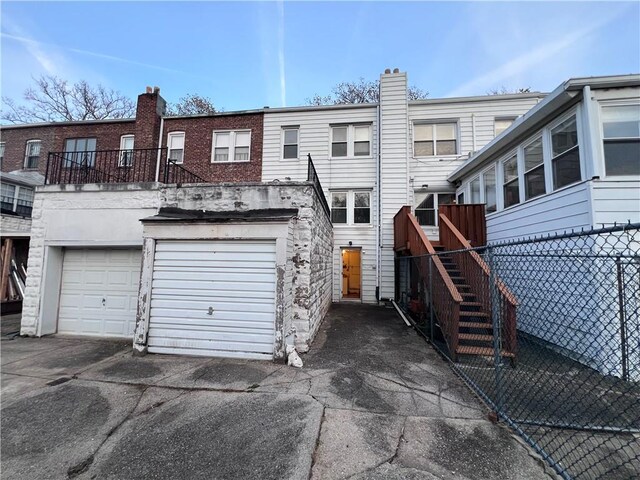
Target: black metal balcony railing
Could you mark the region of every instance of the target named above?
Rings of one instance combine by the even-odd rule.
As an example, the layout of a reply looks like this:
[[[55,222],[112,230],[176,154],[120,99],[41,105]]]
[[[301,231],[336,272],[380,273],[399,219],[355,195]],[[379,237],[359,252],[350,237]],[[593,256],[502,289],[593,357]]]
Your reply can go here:
[[[152,148],[148,149],[110,150],[79,152],[49,152],[45,177],[45,184],[131,183],[155,182],[158,163],[160,161],[159,177],[157,181],[165,183],[206,183],[206,181],[182,166],[167,158],[167,148]]]
[[[318,176],[310,154],[308,154],[308,176],[307,181],[312,182],[318,196],[322,205],[323,209],[329,218],[331,218],[331,212]]]

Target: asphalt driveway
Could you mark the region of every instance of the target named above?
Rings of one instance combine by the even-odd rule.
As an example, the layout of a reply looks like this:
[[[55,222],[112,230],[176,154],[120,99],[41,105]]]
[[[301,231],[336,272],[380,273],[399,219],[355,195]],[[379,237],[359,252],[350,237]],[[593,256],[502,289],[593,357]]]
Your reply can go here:
[[[4,337],[0,344],[2,367],[2,478],[225,479],[245,478],[277,479],[537,479],[550,476],[548,468],[523,444],[504,428],[487,421],[487,412],[436,353],[389,308],[354,305],[333,306],[308,354],[303,355],[304,369],[295,369],[279,363],[157,355],[132,357],[130,342],[95,341],[77,338],[49,337],[38,339]]]

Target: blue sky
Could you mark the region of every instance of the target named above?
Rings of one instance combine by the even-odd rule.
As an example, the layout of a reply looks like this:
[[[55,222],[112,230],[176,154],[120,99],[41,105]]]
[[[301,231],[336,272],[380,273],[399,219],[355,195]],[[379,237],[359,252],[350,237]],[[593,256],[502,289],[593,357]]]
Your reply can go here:
[[[188,93],[204,94],[225,110],[300,105],[316,93],[328,94],[336,83],[360,78],[375,79],[388,67],[408,72],[410,83],[429,91],[431,98],[485,94],[489,89],[526,87],[548,92],[569,77],[640,72],[640,2],[410,2],[360,2],[348,3],[274,2],[248,3],[198,2],[194,3],[154,2],[57,2],[35,3],[2,1],[1,6],[1,95],[18,98],[31,82],[31,77],[50,73],[73,81],[81,79],[106,85],[134,98],[148,85],[159,85],[166,100],[173,101]]]

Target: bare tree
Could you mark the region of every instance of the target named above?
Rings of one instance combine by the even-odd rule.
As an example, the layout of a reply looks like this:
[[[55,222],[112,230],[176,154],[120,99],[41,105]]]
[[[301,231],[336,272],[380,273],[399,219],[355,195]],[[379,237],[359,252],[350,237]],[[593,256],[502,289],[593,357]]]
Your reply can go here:
[[[212,100],[207,97],[194,94],[189,94],[180,98],[179,102],[167,105],[167,115],[174,116],[205,114],[213,114],[217,112]]]
[[[527,87],[514,89],[510,89],[502,85],[499,89],[492,89],[487,91],[487,95],[503,95],[510,94],[527,93],[531,93],[531,87]]]
[[[379,102],[379,80],[372,81],[366,80],[361,77],[358,81],[346,82],[342,82],[334,86],[331,95],[323,96],[317,94],[305,101],[309,105],[344,104],[375,103]],[[408,93],[409,100],[414,100],[423,99],[428,97],[428,92],[415,86],[409,86]]]
[[[3,108],[0,114],[1,118],[12,123],[20,123],[85,120],[116,118],[129,118],[135,115],[135,102],[116,91],[100,85],[92,87],[84,80],[71,84],[68,81],[55,76],[49,75],[34,79],[35,86],[25,90],[23,97],[27,105],[18,105],[13,99],[2,97]]]

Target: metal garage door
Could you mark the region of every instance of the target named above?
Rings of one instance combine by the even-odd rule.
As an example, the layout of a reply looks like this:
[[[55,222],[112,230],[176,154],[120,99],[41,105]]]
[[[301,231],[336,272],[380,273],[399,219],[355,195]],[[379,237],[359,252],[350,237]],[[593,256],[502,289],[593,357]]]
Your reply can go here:
[[[158,241],[156,247],[153,276],[148,347],[149,352],[264,359],[272,359],[275,330],[275,285],[276,281],[275,262],[275,242],[239,241],[221,241]]]
[[[141,263],[141,249],[66,249],[64,256],[57,333],[111,337],[126,337],[133,338],[135,323],[138,291]]]

